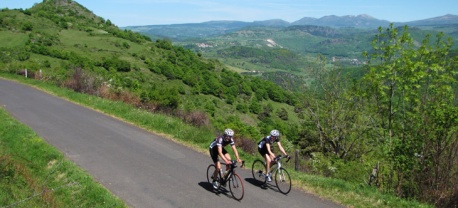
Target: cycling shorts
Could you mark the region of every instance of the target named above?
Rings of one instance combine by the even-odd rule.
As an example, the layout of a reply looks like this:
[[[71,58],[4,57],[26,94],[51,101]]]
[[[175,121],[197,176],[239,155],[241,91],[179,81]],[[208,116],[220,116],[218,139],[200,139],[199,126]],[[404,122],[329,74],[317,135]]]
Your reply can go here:
[[[210,155],[214,163],[218,162],[219,161],[218,146],[214,146],[213,148],[209,148]],[[222,148],[222,151],[223,155],[227,154],[227,150],[226,152],[225,148]]]

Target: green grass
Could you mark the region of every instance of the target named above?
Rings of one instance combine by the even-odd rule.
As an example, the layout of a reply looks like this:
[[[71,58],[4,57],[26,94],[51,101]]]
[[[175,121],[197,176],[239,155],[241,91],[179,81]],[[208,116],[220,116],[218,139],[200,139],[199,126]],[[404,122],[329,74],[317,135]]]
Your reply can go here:
[[[0,31],[0,42],[5,44],[1,46],[0,47],[13,48],[19,48],[25,46],[25,44],[28,39],[28,35],[23,33],[14,33],[7,31]]]
[[[64,197],[56,201],[72,204],[84,204],[91,207],[100,206],[104,203],[109,203],[118,206],[124,206],[113,196],[108,196],[108,192],[102,188],[89,176],[66,160],[61,153],[52,148],[39,138],[28,128],[18,123],[1,110],[0,116],[8,118],[0,121],[1,156],[13,158],[13,165],[21,166],[38,169],[30,172],[32,178],[36,178],[37,184],[46,184],[48,176],[55,177],[63,174],[65,179],[54,180],[50,187],[65,187],[56,192],[55,197]],[[207,146],[215,134],[208,129],[195,127],[187,125],[178,119],[158,114],[151,114],[120,102],[109,101],[97,97],[81,94],[41,82],[0,72],[0,76],[20,81],[58,96],[116,117],[138,126],[157,133],[178,142],[191,147],[200,152],[207,154]],[[362,183],[357,184],[335,179],[316,176],[298,172],[290,169],[290,173],[293,180],[294,187],[299,188],[306,192],[317,194],[321,197],[349,207],[434,207],[430,205],[398,198],[391,194],[381,192],[374,188]],[[24,179],[19,178],[13,188],[3,180],[0,184],[2,192],[9,193],[9,189],[14,189],[19,193],[15,200],[5,200],[6,194],[1,195],[1,205],[7,205],[26,198],[36,191],[33,187],[20,187]],[[246,153],[239,150],[242,159],[246,161],[246,168],[251,168],[251,163],[259,156]],[[64,186],[70,183],[85,184],[84,186]],[[99,194],[103,196],[102,199],[88,198]],[[18,175],[13,168],[13,175]],[[88,185],[92,188],[82,189]]]
[[[2,108],[0,108],[0,147],[0,207],[127,207],[124,202],[112,194],[100,184],[95,181],[92,177],[66,158],[63,154],[35,134],[31,129],[14,119]]]

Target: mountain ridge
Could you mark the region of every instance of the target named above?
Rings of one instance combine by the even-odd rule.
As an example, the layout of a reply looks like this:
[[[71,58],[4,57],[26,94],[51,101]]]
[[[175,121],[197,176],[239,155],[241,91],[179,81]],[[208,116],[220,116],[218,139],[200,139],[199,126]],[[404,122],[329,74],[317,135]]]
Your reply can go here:
[[[194,38],[204,38],[222,35],[247,27],[271,27],[286,28],[292,26],[310,25],[317,26],[322,26],[334,28],[346,28],[369,29],[376,29],[379,27],[385,27],[392,23],[397,27],[406,25],[411,26],[431,26],[458,25],[458,15],[448,14],[441,16],[407,22],[390,22],[386,20],[380,20],[366,14],[359,15],[350,15],[342,16],[330,15],[319,18],[305,17],[292,23],[279,19],[275,19],[249,22],[226,20],[215,20],[198,23],[169,24],[163,25],[151,25],[135,26],[119,27],[122,29],[126,29],[146,34],[153,38],[171,38],[176,40]]]
[[[357,15],[345,15],[341,16],[333,15],[327,15],[320,18],[308,17],[304,17],[298,20],[291,22],[286,21],[281,19],[271,19],[255,21],[251,22],[234,20],[213,20],[197,23],[188,23],[166,24],[144,25],[133,25],[119,28],[137,27],[152,26],[162,26],[185,25],[191,25],[210,24],[215,23],[234,22],[247,24],[252,25],[263,25],[265,26],[276,21],[277,25],[286,26],[294,25],[313,24],[318,24],[318,25],[326,23],[324,26],[335,26],[337,27],[341,24],[336,24],[334,21],[350,20],[355,21],[349,23],[355,24],[355,22],[361,22],[363,21],[368,22],[378,22],[400,24],[413,24],[411,23],[419,24],[430,23],[432,22],[436,24],[458,24],[458,15],[450,14],[446,14],[441,16],[433,17],[425,19],[409,21],[405,22],[398,22],[380,19],[375,18],[367,14],[361,14]],[[443,21],[446,20],[446,22]]]

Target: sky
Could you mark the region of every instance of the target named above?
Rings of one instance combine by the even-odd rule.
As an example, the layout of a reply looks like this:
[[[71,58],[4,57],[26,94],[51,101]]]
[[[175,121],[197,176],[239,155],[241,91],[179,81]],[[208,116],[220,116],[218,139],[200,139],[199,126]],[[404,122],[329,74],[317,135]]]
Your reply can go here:
[[[448,14],[458,15],[458,0],[334,0],[212,0],[97,0],[74,0],[94,13],[120,27],[150,25],[161,25],[191,23],[198,23],[215,20],[232,20],[248,22],[276,19],[281,19],[289,22],[293,22],[305,17],[319,18],[330,15],[340,16],[365,14],[381,20],[386,20],[392,22],[404,22],[427,19]],[[36,3],[40,3],[44,0],[0,0],[0,8],[16,9],[20,8],[25,9],[30,8]]]

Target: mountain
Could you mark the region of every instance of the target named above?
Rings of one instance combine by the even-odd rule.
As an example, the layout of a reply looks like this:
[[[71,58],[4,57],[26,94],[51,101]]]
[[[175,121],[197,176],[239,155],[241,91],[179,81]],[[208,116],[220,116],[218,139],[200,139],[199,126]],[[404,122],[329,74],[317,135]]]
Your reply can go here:
[[[458,27],[458,15],[447,14],[447,15],[437,17],[421,20],[413,21],[405,23],[410,26],[431,26],[450,25],[457,25]]]
[[[126,27],[123,27],[123,29],[127,29],[149,35],[152,39],[163,38],[170,38],[174,40],[181,40],[191,38],[204,38],[217,36],[222,35],[233,32],[245,27],[251,26],[274,27],[285,27],[291,24],[283,20],[276,19],[274,20],[256,21],[251,23],[247,22],[237,21],[211,21],[200,23],[179,24],[163,25],[130,26]]]
[[[286,21],[279,19],[274,19],[270,20],[260,21],[255,21],[250,25],[255,26],[259,26],[276,27],[286,27],[290,25],[290,23]]]
[[[306,17],[292,23],[292,25],[315,25],[319,26],[340,27],[345,27],[368,28],[376,28],[380,26],[386,26],[391,22],[384,20],[379,20],[368,15],[362,14],[364,15],[351,16],[353,15],[342,16],[338,16],[332,15],[323,17],[318,19],[314,18]]]
[[[221,35],[232,32],[244,27],[251,25],[251,23],[244,22],[240,21],[208,21],[210,22],[196,23],[182,24],[160,25],[133,26],[123,27],[123,29],[127,29],[144,34],[151,35],[152,38],[157,37],[177,39],[198,38],[202,38]]]
[[[279,19],[249,22],[237,21],[212,21],[200,23],[181,24],[161,25],[132,26],[122,27],[122,29],[127,29],[147,35],[153,39],[164,38],[170,38],[177,41],[196,38],[206,38],[220,36],[226,34],[228,34],[246,27],[272,27],[283,28],[291,26],[306,25],[322,26],[336,28],[376,29],[379,27],[387,27],[391,22],[386,20],[380,20],[365,14],[355,16],[351,15],[343,16],[338,16],[332,15],[319,18],[305,17],[292,23]],[[401,26],[405,25],[414,26],[437,26],[458,24],[458,16],[456,15],[447,14],[443,16],[422,20],[407,22],[393,22],[394,26]]]

